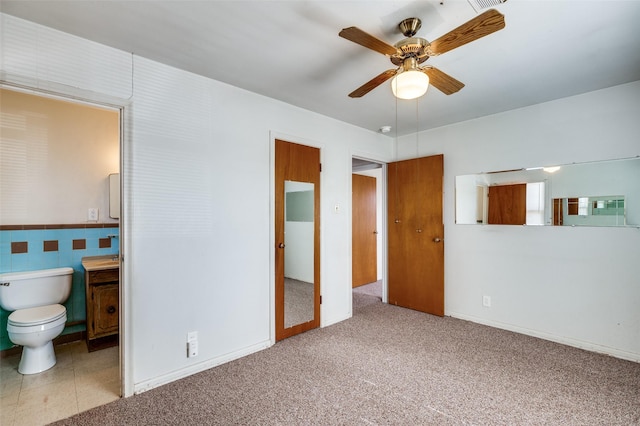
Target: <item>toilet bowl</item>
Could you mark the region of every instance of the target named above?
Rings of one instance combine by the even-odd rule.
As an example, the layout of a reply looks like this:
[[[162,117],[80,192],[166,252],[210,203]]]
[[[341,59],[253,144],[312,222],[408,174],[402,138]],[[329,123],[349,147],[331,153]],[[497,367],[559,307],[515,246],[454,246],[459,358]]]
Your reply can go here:
[[[8,319],[7,329],[10,340],[15,344],[23,346],[23,351],[18,370],[21,374],[35,374],[47,370],[56,364],[56,359],[52,341],[56,337],[60,335],[64,329],[67,317],[65,307],[59,304],[24,309],[13,312]]]
[[[53,346],[52,340],[61,334],[64,329],[67,318],[65,306],[61,305],[68,298],[71,288],[73,268],[57,268],[47,270],[0,274],[0,306],[4,309],[13,312],[9,315],[7,325],[8,338],[15,344],[23,346],[22,356],[17,370],[22,374],[35,374],[49,369],[56,364],[56,358]]]

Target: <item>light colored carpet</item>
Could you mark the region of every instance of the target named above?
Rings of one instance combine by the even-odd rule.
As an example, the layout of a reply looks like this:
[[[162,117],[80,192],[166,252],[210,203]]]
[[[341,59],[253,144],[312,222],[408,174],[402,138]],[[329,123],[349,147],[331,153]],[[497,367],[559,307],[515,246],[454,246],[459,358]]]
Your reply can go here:
[[[352,291],[356,298],[359,295],[367,295],[374,296],[381,300],[382,300],[382,280],[378,280],[378,281],[368,284],[356,287]]]
[[[640,364],[609,357],[538,339],[447,317],[441,318],[381,303],[377,296],[354,291],[354,315],[351,319],[284,340],[268,349],[135,396],[82,413],[59,423],[63,425],[203,424],[214,425],[576,425],[640,425]]]

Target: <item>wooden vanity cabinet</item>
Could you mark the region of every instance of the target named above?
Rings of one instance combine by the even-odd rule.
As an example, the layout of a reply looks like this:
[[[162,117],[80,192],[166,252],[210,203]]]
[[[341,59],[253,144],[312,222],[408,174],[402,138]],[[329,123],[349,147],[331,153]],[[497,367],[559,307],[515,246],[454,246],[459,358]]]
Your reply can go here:
[[[86,298],[86,310],[87,324],[86,341],[89,352],[117,345],[118,343],[119,321],[119,268],[118,268],[90,271],[86,271],[85,276]]]

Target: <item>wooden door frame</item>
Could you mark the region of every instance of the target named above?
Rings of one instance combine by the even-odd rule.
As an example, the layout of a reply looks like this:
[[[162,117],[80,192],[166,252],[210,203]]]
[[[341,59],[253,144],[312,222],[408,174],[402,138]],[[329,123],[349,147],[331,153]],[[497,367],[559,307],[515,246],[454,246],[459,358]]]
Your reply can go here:
[[[276,280],[275,274],[276,252],[276,229],[275,225],[276,211],[275,179],[276,181],[275,152],[276,140],[280,140],[319,149],[320,153],[320,163],[322,164],[324,157],[324,145],[318,142],[301,137],[282,133],[274,131],[270,131],[269,138],[270,159],[269,170],[269,238],[270,243],[269,256],[269,291],[270,345],[276,344],[276,296],[275,292]],[[323,221],[322,214],[320,214],[320,277],[324,276],[324,252]],[[322,206],[323,192],[323,173],[320,173],[320,206]],[[323,327],[323,305],[320,303],[320,321],[319,328]],[[320,297],[322,294],[322,279],[321,277],[320,288]]]
[[[387,304],[388,300],[388,243],[387,220],[387,161],[372,158],[365,154],[361,155],[357,153],[352,153],[350,162],[353,158],[367,161],[381,165],[381,176],[380,181],[376,183],[381,187],[380,196],[377,202],[381,207],[381,212],[379,220],[381,220],[381,226],[378,231],[381,235],[381,241],[378,250],[378,256],[381,260],[380,264],[381,268],[382,284],[382,302]],[[349,244],[349,253],[352,253],[353,247],[351,237],[353,233],[352,223],[350,221],[349,226],[349,233],[350,237]],[[348,201],[349,211],[350,215],[353,209],[352,202],[352,197],[349,197]],[[349,179],[349,194],[352,194],[352,179]],[[350,262],[349,271],[349,277],[352,276],[352,267]],[[349,293],[353,290],[350,278]],[[354,314],[352,305],[350,311],[350,317]],[[353,174],[353,170],[351,170],[351,175]]]

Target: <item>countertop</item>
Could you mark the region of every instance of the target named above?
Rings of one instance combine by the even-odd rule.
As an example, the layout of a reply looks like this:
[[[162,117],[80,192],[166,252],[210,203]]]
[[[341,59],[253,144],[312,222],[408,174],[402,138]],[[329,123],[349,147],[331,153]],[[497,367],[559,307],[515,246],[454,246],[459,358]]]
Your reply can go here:
[[[101,256],[91,256],[82,258],[82,265],[86,271],[92,271],[119,268],[119,255],[105,255]]]

